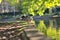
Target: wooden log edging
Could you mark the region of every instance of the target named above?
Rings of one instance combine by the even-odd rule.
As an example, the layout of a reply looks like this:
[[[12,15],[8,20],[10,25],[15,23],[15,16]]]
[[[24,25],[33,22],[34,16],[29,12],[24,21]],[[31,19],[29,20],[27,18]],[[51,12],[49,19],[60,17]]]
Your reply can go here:
[[[24,35],[26,36],[26,40],[27,40],[27,36],[24,33],[26,32],[24,32],[24,27],[21,26],[18,26],[14,24],[13,27],[6,27],[4,26],[4,27],[0,27],[0,40],[22,40],[23,37]],[[14,25],[15,25],[15,26]],[[24,35],[23,35],[24,34]],[[25,40],[25,39],[24,40]]]

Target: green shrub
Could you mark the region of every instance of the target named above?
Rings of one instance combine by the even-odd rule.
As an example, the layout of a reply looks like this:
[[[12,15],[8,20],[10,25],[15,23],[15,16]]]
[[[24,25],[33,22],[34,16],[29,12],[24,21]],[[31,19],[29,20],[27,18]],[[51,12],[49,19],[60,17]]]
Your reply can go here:
[[[53,40],[60,40],[60,28],[58,29],[57,29],[54,27],[53,26],[51,23],[50,27],[47,28],[45,24],[44,25],[44,21],[40,21],[38,25],[37,26],[38,31],[42,32],[43,33],[47,36],[51,38]]]
[[[44,21],[40,21],[40,23],[39,23],[37,28],[38,30],[46,35],[46,27],[44,23]]]
[[[55,40],[56,38],[56,28],[52,27],[49,27],[47,30],[47,36]]]
[[[57,40],[60,40],[60,27],[56,33],[57,33]]]

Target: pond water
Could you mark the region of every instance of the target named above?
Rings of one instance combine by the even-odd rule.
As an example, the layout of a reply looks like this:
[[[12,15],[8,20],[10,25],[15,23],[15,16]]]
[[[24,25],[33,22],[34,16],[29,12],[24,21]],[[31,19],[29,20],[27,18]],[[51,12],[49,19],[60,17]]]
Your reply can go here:
[[[47,20],[47,17],[46,20],[42,19],[43,20],[39,19],[35,19],[37,20],[34,19],[36,25],[36,27],[38,30],[39,31],[43,33],[47,36],[51,38],[53,40],[60,40],[60,18],[58,17],[59,18],[54,18]]]

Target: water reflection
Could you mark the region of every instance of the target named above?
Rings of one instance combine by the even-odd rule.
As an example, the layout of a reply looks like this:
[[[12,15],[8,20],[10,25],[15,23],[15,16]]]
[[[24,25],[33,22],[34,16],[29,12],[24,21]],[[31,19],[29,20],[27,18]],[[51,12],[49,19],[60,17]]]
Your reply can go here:
[[[60,18],[56,18],[56,19],[44,20],[35,20],[35,23],[37,27],[36,27],[39,31],[44,33],[44,34],[48,36],[54,40],[58,40],[56,39],[60,40],[59,36],[60,38]],[[58,36],[58,37],[57,38],[57,36]]]

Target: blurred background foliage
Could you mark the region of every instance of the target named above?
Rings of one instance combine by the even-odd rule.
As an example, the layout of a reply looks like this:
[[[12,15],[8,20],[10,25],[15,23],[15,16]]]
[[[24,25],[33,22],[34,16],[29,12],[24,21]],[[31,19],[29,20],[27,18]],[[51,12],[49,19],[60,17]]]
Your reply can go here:
[[[44,11],[45,11],[46,8],[52,8],[50,7],[60,6],[60,0],[5,0],[10,3],[11,6],[16,6],[17,9],[21,11],[22,11],[23,14],[32,14],[33,16],[37,14],[40,14],[38,15],[42,16]],[[2,1],[3,0],[0,0],[0,4]]]
[[[21,11],[26,11],[23,13],[27,13],[26,12],[33,15],[33,16],[37,14],[40,14],[38,15],[42,16],[44,11],[45,11],[46,8],[50,8],[56,6],[60,6],[60,1],[58,0],[23,0],[21,3],[23,10]]]

